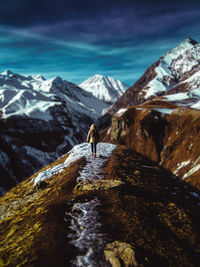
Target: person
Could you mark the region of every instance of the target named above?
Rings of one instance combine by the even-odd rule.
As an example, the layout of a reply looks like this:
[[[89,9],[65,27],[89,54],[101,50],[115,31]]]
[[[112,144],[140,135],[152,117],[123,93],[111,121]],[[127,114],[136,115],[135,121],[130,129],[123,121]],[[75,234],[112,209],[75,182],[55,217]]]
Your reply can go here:
[[[93,154],[96,158],[96,148],[97,144],[99,141],[99,132],[95,124],[92,124],[90,127],[90,129],[87,136],[87,142],[91,144],[91,148],[92,156]]]

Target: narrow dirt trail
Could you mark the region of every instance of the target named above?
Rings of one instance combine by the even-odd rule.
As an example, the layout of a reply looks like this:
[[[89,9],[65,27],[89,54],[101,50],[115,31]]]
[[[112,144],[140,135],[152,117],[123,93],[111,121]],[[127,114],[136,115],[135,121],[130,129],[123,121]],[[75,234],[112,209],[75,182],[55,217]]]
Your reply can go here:
[[[97,207],[102,204],[96,197],[90,201],[86,200],[82,202],[75,202],[72,207],[71,212],[66,213],[66,215],[71,217],[71,221],[69,227],[71,232],[68,237],[71,241],[69,242],[74,246],[80,251],[80,255],[75,258],[72,263],[75,266],[79,267],[88,266],[86,267],[110,266],[105,260],[103,256],[103,250],[106,244],[106,235],[101,232],[101,225],[99,216],[97,211]],[[97,148],[98,152],[97,151],[98,156],[97,158],[93,157],[90,152],[90,147],[86,146],[82,147],[82,150],[87,150],[87,155],[85,155],[87,163],[81,172],[79,174],[81,175],[77,178],[77,182],[88,181],[100,180],[104,179],[104,174],[102,170],[102,166],[108,159],[112,152],[115,147],[115,145],[104,143],[99,143]]]

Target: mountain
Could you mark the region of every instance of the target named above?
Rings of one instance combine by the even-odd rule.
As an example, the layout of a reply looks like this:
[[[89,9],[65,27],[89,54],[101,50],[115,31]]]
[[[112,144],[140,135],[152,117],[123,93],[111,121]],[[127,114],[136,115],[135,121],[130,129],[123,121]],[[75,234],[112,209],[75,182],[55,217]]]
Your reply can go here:
[[[88,152],[88,143],[83,143],[74,147],[69,153],[64,155],[56,161],[40,170],[28,179],[20,183],[0,198],[0,239],[1,247],[0,260],[1,266],[103,266],[139,266],[143,267],[152,266],[198,266],[200,259],[200,245],[199,241],[200,231],[198,219],[200,215],[200,192],[189,184],[182,181],[161,166],[131,149],[123,146],[106,143],[99,143],[97,147],[99,158],[93,158]]]
[[[183,103],[184,105],[191,106],[195,104],[199,107],[199,83],[200,67],[199,63],[200,57],[200,44],[190,38],[186,38],[181,44],[174,48],[169,51],[164,55],[156,62],[149,67],[142,76],[139,80],[136,81],[134,85],[129,88],[112,106],[108,111],[109,114],[113,114],[122,107],[140,104],[146,101],[154,98],[158,96],[167,95],[173,95],[173,101],[174,101],[180,104]],[[183,93],[181,95],[178,93]]]
[[[108,114],[104,118],[103,124],[105,129],[102,133],[103,140],[110,142],[127,146],[156,162],[176,175],[181,179],[200,189],[200,160],[199,156],[200,144],[199,140],[200,116],[200,90],[199,83],[200,67],[199,63],[200,55],[199,44],[191,39],[186,39],[183,43],[168,52],[149,68],[141,78],[130,88],[123,95],[108,111]]]
[[[92,93],[94,96],[102,100],[107,103],[112,104],[122,95],[129,86],[123,83],[122,82],[111,77],[99,75],[94,75],[79,85],[82,88],[88,92]]]
[[[17,74],[10,71],[5,71],[0,76],[0,101],[1,117],[0,122],[1,126],[0,145],[1,162],[0,165],[0,185],[1,193],[14,185],[20,180],[29,176],[42,167],[56,159],[76,144],[82,142],[86,137],[89,126],[100,117],[103,110],[109,105],[100,100],[71,82],[66,81],[59,77],[55,77],[47,80],[40,75],[32,76],[26,76]]]

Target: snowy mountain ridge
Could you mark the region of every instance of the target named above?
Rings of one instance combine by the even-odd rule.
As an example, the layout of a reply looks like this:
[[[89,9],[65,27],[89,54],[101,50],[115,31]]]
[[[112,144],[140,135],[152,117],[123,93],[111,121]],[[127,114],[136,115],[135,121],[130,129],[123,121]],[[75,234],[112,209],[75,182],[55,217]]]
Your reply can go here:
[[[171,102],[176,105],[199,109],[200,109],[200,63],[200,44],[191,38],[187,38],[181,43],[166,53],[150,66],[147,69],[141,77],[128,89],[125,92],[107,111],[107,115],[108,117],[116,112],[120,109],[128,106],[141,104],[142,103],[159,97],[162,101]],[[101,123],[108,126],[103,118]]]
[[[106,102],[111,104],[115,102],[125,91],[129,86],[125,84],[120,81],[108,76],[105,76],[97,74],[78,85],[86,91],[91,93],[96,97]]]
[[[61,77],[57,76],[51,79],[47,80],[40,75],[32,76],[25,76],[13,73],[10,71],[5,71],[0,76],[0,108],[2,109],[4,118],[7,118],[13,116],[22,116],[46,120],[53,120],[51,109],[57,105],[61,105],[64,101],[70,112],[79,112],[92,117],[93,119],[97,119],[101,114],[102,110],[108,106],[100,100],[92,96],[92,94],[86,92],[73,83],[63,80]]]
[[[167,92],[175,86],[181,81],[183,81],[186,74],[192,70],[195,66],[199,64],[200,49],[200,45],[195,41],[190,38],[186,38],[181,44],[176,47],[172,49],[160,58],[158,66],[154,70],[156,73],[155,77],[151,80],[143,90],[145,93],[145,99],[146,99],[161,92]]]
[[[187,91],[191,92],[195,89],[199,89],[200,83],[197,83],[197,76],[199,76],[200,70],[199,64],[200,60],[200,44],[190,38],[188,38],[181,43],[181,44],[176,47],[172,49],[159,59],[159,64],[154,70],[156,74],[154,78],[144,87],[141,94],[145,93],[144,94],[145,99],[149,99],[148,98],[158,94],[167,94],[171,90],[175,88],[180,88],[180,85],[184,84],[185,90],[187,86]]]

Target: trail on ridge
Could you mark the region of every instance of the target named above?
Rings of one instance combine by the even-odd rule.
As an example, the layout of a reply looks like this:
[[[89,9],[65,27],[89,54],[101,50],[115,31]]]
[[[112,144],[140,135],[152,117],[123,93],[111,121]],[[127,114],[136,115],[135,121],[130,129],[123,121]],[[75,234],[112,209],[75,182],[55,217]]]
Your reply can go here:
[[[71,244],[78,248],[81,255],[77,256],[73,261],[72,264],[77,267],[86,266],[94,267],[103,266],[110,266],[105,261],[103,254],[103,250],[106,244],[106,235],[101,232],[101,225],[99,216],[97,211],[97,207],[102,204],[96,197],[90,201],[78,202],[74,201],[71,211],[65,214],[71,218],[70,227],[71,232],[68,236]],[[116,146],[112,144],[104,143],[99,143],[97,146],[97,158],[93,157],[90,152],[90,146],[87,144],[82,144],[74,148],[71,152],[69,157],[74,158],[78,155],[86,156],[87,163],[83,169],[79,172],[80,176],[77,178],[77,182],[88,181],[100,180],[104,178],[104,173],[102,169],[103,164],[107,161],[113,150]]]

